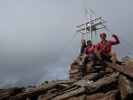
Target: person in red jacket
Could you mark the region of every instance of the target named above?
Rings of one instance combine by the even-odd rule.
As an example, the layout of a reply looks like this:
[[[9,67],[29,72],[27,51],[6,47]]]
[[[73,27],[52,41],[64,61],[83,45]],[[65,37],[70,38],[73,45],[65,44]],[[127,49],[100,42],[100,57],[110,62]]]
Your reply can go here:
[[[93,45],[91,40],[88,40],[87,43],[87,45],[84,52],[85,52],[86,55],[89,55],[93,53],[94,51],[94,45]]]
[[[87,43],[87,45],[84,52],[86,55],[85,64],[89,63],[88,62],[92,64],[90,65],[93,65],[97,59],[97,57],[95,51],[95,45],[91,43],[93,42],[90,40],[88,40]]]
[[[117,58],[116,53],[112,52],[112,46],[115,45],[120,44],[119,38],[114,34],[112,35],[112,39],[114,40],[108,40],[107,41],[106,36],[107,38],[106,33],[102,32],[104,33],[100,33],[100,37],[101,41],[97,44],[97,51],[99,55],[99,57],[100,59],[110,61],[111,60],[114,64],[117,60]]]
[[[81,79],[85,74],[86,73],[85,69],[86,71],[86,67],[84,65],[88,64],[88,61],[91,67],[94,63],[94,47],[91,40],[88,40],[87,42],[84,40],[82,40],[81,43],[82,44],[81,47],[81,55],[85,57],[84,58],[83,63],[80,65],[79,70]]]

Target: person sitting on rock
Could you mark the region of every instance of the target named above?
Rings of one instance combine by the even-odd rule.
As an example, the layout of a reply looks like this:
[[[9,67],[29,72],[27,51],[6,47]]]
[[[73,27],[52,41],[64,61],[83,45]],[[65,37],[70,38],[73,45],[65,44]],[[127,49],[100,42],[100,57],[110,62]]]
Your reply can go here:
[[[89,63],[87,62],[92,62],[93,65],[96,60],[95,47],[95,45],[93,45],[91,40],[88,40],[87,43],[87,45],[84,52],[85,52],[86,55],[85,64]]]
[[[99,58],[103,61],[113,61],[111,62],[116,63],[117,59],[116,53],[112,52],[112,46],[115,45],[120,44],[119,38],[114,34],[112,35],[112,39],[114,40],[107,40],[106,37],[107,39],[106,33],[102,32],[104,33],[100,33],[100,37],[101,41],[97,44],[96,49],[97,47],[97,54]]]
[[[83,55],[86,47],[87,45],[86,44],[86,40],[82,39],[81,42],[81,44],[80,55]]]
[[[85,52],[86,55],[89,55],[93,53],[94,51],[94,45],[93,45],[91,40],[88,40],[87,43],[86,47],[84,52]]]

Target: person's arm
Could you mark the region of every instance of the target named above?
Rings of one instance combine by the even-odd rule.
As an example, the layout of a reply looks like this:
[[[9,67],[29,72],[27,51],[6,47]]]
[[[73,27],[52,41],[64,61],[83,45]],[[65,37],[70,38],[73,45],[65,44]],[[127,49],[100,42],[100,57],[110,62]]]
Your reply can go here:
[[[84,49],[84,54],[87,54],[87,48]]]
[[[111,44],[114,45],[120,44],[120,41],[118,37],[116,36],[118,35],[113,34],[112,37],[116,40],[114,41],[115,40],[110,40]]]

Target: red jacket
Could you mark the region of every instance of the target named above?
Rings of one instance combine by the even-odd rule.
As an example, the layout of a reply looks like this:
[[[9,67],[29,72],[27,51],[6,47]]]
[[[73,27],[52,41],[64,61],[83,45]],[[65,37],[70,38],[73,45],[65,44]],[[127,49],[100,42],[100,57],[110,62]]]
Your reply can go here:
[[[115,45],[120,43],[120,42],[117,36],[115,35],[111,36],[116,40],[112,40],[106,41],[106,42],[105,44],[102,40],[101,42],[97,44],[97,49],[101,52],[99,53],[106,54],[110,53],[112,49],[112,45]]]
[[[88,55],[94,53],[95,47],[94,45],[90,47],[89,46],[85,48],[85,53]]]

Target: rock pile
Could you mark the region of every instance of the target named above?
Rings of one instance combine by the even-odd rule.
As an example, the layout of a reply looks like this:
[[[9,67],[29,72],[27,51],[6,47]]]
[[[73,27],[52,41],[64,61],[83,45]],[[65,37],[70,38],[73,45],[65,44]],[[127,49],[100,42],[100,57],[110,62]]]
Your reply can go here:
[[[84,58],[85,57],[81,56],[76,59],[71,65],[69,73],[70,73],[70,80],[51,81],[42,85],[34,87],[26,88],[19,88],[5,89],[1,89],[0,92],[0,100],[132,100],[133,98],[133,60],[131,59],[125,59],[121,65],[109,63],[109,62],[104,65],[105,66],[100,65],[94,66],[94,68],[92,68],[92,66],[89,65],[89,63],[84,66],[86,68],[85,71],[86,71],[83,78],[81,78],[81,68]]]

